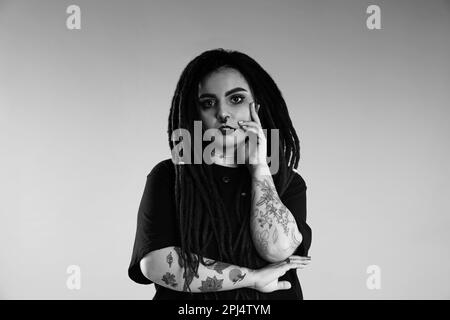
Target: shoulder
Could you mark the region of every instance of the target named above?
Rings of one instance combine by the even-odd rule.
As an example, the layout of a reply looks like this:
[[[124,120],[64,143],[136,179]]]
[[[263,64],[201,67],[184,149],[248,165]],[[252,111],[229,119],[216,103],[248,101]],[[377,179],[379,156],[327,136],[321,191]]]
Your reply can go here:
[[[298,170],[294,169],[292,173],[291,174],[291,179],[286,190],[285,191],[283,197],[288,197],[301,194],[301,193],[305,192],[307,188],[306,183],[304,179]]]
[[[147,178],[157,179],[162,178],[167,178],[172,176],[175,174],[175,170],[174,165],[171,159],[167,159],[161,161],[155,165],[147,176]]]
[[[165,197],[169,196],[174,192],[172,192],[175,185],[175,169],[171,159],[161,161],[155,165],[147,175],[145,188],[144,195],[145,193],[145,198],[149,200],[154,199],[160,199],[158,200],[166,199]]]
[[[290,181],[289,187],[293,186],[298,187],[302,187],[306,189],[307,188],[306,183],[304,179],[300,173],[297,169],[293,169],[292,178],[291,183]]]
[[[167,159],[162,161],[161,161],[155,165],[147,175],[147,184],[150,188],[155,189],[153,188],[160,189],[164,189],[167,193],[167,188],[172,188],[175,183],[175,168],[173,163],[171,159]]]

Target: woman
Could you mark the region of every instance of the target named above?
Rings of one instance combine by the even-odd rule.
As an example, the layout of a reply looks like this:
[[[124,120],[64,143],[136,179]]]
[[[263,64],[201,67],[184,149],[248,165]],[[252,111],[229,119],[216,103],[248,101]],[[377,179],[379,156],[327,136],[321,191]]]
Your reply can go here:
[[[311,230],[306,221],[306,184],[296,170],[299,160],[299,141],[280,91],[268,73],[250,57],[240,52],[217,49],[204,52],[189,63],[179,79],[172,102],[169,118],[169,145],[175,156],[156,165],[148,176],[138,215],[137,228],[132,257],[128,272],[130,278],[140,284],[155,283],[156,291],[154,299],[304,299],[296,271],[306,266],[311,259],[307,256],[311,243]],[[202,134],[212,130],[219,135],[200,143],[200,148],[188,148],[198,135],[194,127],[199,122],[202,126]],[[190,136],[179,139],[181,129]],[[267,150],[271,150],[269,168]],[[182,153],[183,161],[176,157]],[[206,147],[208,140],[214,140]]]

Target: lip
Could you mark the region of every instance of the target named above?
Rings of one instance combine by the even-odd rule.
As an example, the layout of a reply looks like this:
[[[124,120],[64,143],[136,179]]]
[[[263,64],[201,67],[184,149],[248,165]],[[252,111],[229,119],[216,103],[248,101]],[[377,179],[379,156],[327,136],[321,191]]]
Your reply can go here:
[[[236,130],[234,129],[238,129],[229,125],[223,125],[218,128],[220,129],[225,128],[226,129],[227,128],[232,129]]]
[[[218,130],[224,135],[226,135],[231,134],[235,132],[237,128],[232,127],[232,126],[227,125],[223,125],[218,128]]]

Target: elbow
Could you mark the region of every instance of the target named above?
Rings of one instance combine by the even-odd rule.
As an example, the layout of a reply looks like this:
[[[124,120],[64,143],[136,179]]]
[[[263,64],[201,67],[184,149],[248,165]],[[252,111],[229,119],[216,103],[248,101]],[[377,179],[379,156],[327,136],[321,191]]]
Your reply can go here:
[[[293,247],[288,245],[284,245],[286,246],[279,246],[277,249],[270,253],[271,260],[274,262],[279,262],[285,260],[289,257],[295,252],[296,248]]]
[[[291,255],[292,255],[290,248],[288,248],[289,250],[279,245],[277,246],[273,245],[273,246],[258,250],[261,257],[267,261],[271,263],[281,262],[282,261],[286,259]]]
[[[300,232],[298,232],[289,239],[285,239],[284,241],[279,241],[271,246],[268,246],[262,255],[265,260],[269,262],[280,262],[284,260],[293,255],[302,242],[303,238]]]
[[[273,251],[275,252],[267,252],[263,257],[265,260],[271,263],[281,262],[281,261],[285,260],[288,256],[289,255],[284,255],[280,252]]]
[[[153,271],[153,262],[154,260],[155,259],[153,258],[151,252],[146,255],[140,260],[140,269],[142,273],[145,277],[151,281],[153,281],[152,277]]]

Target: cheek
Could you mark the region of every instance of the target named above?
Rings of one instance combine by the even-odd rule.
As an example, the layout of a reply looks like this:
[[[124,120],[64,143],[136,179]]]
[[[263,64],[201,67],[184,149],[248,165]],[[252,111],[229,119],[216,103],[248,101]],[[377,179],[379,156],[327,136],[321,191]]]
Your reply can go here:
[[[207,112],[201,112],[200,115],[202,121],[206,128],[210,128],[214,127],[214,116],[213,116]]]
[[[243,105],[245,106],[239,107],[239,108],[235,113],[235,119],[238,120],[250,121],[251,119],[249,105],[247,104]]]

